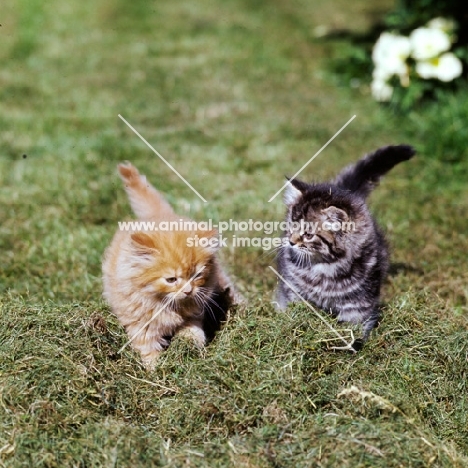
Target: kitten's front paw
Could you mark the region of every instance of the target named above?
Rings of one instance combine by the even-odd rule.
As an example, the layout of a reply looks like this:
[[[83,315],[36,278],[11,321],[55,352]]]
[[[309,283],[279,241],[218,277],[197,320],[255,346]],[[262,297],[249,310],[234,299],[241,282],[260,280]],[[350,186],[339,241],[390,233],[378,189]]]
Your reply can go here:
[[[200,327],[196,326],[190,326],[182,329],[179,333],[179,336],[186,337],[192,341],[200,349],[205,347],[206,341],[206,337],[204,331]]]
[[[283,307],[278,301],[272,301],[270,302],[276,311],[283,311],[287,308],[285,307]]]
[[[228,297],[230,302],[230,306],[233,305],[239,305],[237,306],[247,305],[247,300],[240,292],[235,289],[231,287],[228,287],[224,292],[224,294]]]
[[[154,351],[150,353],[145,355],[142,355],[142,362],[145,368],[149,371],[151,371],[155,369],[158,359],[161,355],[161,351]]]

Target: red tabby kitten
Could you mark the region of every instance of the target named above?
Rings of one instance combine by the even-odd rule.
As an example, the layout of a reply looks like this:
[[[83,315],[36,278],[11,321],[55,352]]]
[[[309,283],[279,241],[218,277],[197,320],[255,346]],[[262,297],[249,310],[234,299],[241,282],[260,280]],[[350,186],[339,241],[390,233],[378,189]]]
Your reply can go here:
[[[234,302],[229,281],[219,265],[216,255],[216,247],[202,247],[191,245],[188,238],[206,238],[216,244],[217,231],[126,231],[118,230],[105,254],[103,264],[103,278],[104,296],[114,313],[125,328],[134,348],[139,351],[146,366],[152,368],[158,355],[168,346],[173,335],[182,330],[189,335],[200,348],[206,344],[205,328],[207,315],[211,314],[216,321],[214,309],[219,308],[219,297],[225,309]],[[182,218],[176,214],[155,188],[151,186],[132,164],[119,164],[118,168],[133,210],[140,220],[157,222],[178,221]]]

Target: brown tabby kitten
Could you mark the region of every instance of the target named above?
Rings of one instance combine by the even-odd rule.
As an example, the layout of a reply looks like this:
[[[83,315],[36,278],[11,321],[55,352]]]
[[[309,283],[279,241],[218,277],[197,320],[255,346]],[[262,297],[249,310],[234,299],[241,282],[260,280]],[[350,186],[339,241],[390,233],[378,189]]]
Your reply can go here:
[[[204,346],[207,340],[205,329],[213,336],[213,330],[224,317],[227,309],[234,301],[229,280],[222,270],[216,257],[217,247],[198,247],[188,245],[188,239],[193,237],[215,239],[217,235],[216,231],[124,231],[118,230],[105,254],[103,264],[103,295],[126,330],[134,348],[140,352],[144,364],[151,368],[162,351],[169,346],[171,338],[178,332],[188,333],[199,347]],[[125,186],[133,210],[140,220],[153,221],[178,221],[182,218],[176,214],[155,188],[151,186],[135,167],[128,163],[119,165],[118,169]]]
[[[288,210],[286,219],[294,228],[285,234],[289,242],[280,251],[278,257],[278,271],[304,299],[330,313],[340,321],[363,324],[363,338],[354,345],[355,350],[361,346],[378,322],[380,316],[379,307],[380,289],[388,269],[388,248],[382,232],[369,212],[365,200],[380,178],[398,163],[409,159],[416,153],[411,146],[402,145],[383,147],[343,170],[333,182],[310,184],[296,180],[291,180],[285,195],[285,201]],[[279,306],[283,309],[290,303],[299,299],[289,286],[280,280],[277,292]]]

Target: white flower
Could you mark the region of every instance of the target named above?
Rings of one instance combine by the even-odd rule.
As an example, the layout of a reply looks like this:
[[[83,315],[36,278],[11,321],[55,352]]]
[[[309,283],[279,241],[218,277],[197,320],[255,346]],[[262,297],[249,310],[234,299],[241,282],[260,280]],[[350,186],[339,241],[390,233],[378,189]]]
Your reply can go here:
[[[372,57],[379,75],[383,76],[385,75],[389,77],[395,74],[400,75],[407,73],[407,67],[405,62],[409,55],[411,49],[409,39],[403,36],[399,36],[391,33],[383,32],[379,38],[373,48]]]
[[[412,53],[413,58],[420,60],[427,60],[437,56],[437,55],[450,49],[451,45],[449,36],[443,31],[439,29],[423,28],[418,28],[412,32],[409,38],[411,43]]]
[[[385,80],[374,79],[371,84],[371,92],[374,98],[378,101],[382,102],[389,101],[391,98],[393,93],[393,89]]]
[[[389,73],[387,69],[383,67],[380,66],[376,66],[373,71],[372,76],[374,80],[379,81],[386,81],[393,76],[393,73]]]
[[[372,75],[374,81],[388,81],[392,76],[397,75],[400,80],[400,84],[404,87],[408,87],[410,83],[409,68],[404,62],[403,65],[397,69],[395,69],[389,72],[389,70],[381,66],[378,66],[374,68]]]
[[[456,26],[456,24],[453,20],[440,17],[438,17],[433,19],[427,23],[427,28],[433,29],[437,29],[441,30],[446,33],[450,34],[451,33],[455,30]]]
[[[447,82],[451,81],[461,75],[462,71],[462,63],[453,53],[446,53],[430,60],[423,61],[416,63],[416,73],[424,79],[435,78],[441,81]]]

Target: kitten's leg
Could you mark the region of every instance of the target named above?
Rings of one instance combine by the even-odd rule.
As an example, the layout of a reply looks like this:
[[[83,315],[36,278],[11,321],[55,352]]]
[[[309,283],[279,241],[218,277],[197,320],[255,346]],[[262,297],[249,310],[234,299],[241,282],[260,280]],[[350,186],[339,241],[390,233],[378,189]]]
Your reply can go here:
[[[132,342],[132,347],[140,353],[142,361],[146,368],[150,370],[154,369],[157,360],[160,355],[169,345],[169,341],[159,333],[152,329],[150,333],[148,329],[141,331],[140,325],[138,324],[134,326],[128,326],[126,327],[128,335],[130,338],[138,333],[136,337]]]
[[[154,370],[156,366],[157,361],[162,351],[158,351],[154,350],[150,353],[145,355],[141,354],[142,358],[142,362],[144,366],[147,370]]]
[[[191,339],[198,348],[203,348],[207,342],[205,333],[203,329],[203,322],[192,322],[191,324],[181,329],[179,333],[183,336],[186,336]]]
[[[218,283],[221,289],[222,290],[227,292],[231,305],[239,305],[245,303],[245,299],[237,290],[234,286],[233,283],[227,274],[217,262],[216,266]]]
[[[277,302],[275,302],[276,307],[280,310],[282,311],[286,310],[287,306],[288,306],[289,302],[291,302],[286,291],[286,287],[282,281],[278,284],[276,296]]]
[[[378,325],[380,318],[380,310],[374,310],[367,320],[363,324],[363,335],[361,339],[355,340],[356,345],[355,349],[357,350],[361,349],[364,344],[368,339],[373,329]]]

